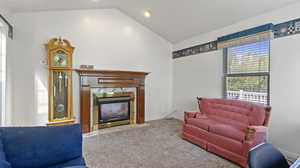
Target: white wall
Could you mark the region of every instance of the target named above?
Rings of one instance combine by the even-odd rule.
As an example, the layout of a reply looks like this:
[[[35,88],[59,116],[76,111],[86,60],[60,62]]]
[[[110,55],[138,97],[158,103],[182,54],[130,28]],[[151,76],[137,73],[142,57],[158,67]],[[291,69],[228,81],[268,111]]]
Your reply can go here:
[[[296,35],[278,39],[271,41],[271,58],[272,62],[271,69],[271,105],[273,109],[272,111],[270,123],[271,123],[270,132],[270,138],[271,142],[279,146],[287,151],[291,153],[295,153],[300,154],[300,146],[299,142],[300,138],[300,106],[299,102],[300,98],[300,56],[299,58],[300,50],[299,46],[300,42],[300,35]]]
[[[174,75],[173,84],[173,108],[175,111],[173,117],[180,119],[182,119],[183,115],[183,111],[198,111],[198,106],[196,102],[196,96],[205,97],[221,97],[222,93],[222,78],[219,78],[223,71],[222,62],[222,50],[217,50],[219,51],[210,52],[195,56],[184,57],[179,59],[175,59],[173,63],[173,77]]]
[[[76,47],[74,54],[74,67],[77,68],[82,64],[95,64],[97,69],[112,70],[121,70],[142,71],[151,72],[146,81],[146,120],[160,119],[171,112],[171,87],[172,55],[171,57],[172,48],[171,44],[159,36],[117,10],[113,9],[105,9],[103,10],[90,10],[51,12],[21,13],[14,15],[14,21],[16,25],[14,56],[14,70],[16,73],[14,77],[14,102],[13,125],[41,125],[47,123],[47,109],[38,105],[45,102],[43,98],[45,94],[38,95],[37,89],[40,89],[46,93],[47,83],[47,75],[45,66],[41,63],[45,56],[44,44],[51,38],[61,36],[71,41],[72,45]],[[78,120],[79,108],[79,86],[78,76],[74,74],[74,112]]]
[[[299,91],[300,81],[298,78],[300,71],[299,67],[300,63],[299,55],[300,51],[300,35],[296,35],[278,39],[271,42],[271,106],[273,107],[271,117],[269,137],[270,142],[280,148],[291,156],[295,157],[300,154],[300,145],[298,142],[300,138],[300,115],[299,111],[300,107],[299,99],[300,89]],[[184,97],[179,94],[174,94],[173,99],[173,106],[174,116],[182,118],[183,114],[183,110],[195,109],[197,106],[195,96],[210,97],[220,97],[222,94],[221,84],[222,80],[221,61],[223,57],[222,51],[208,53],[176,59],[174,61],[174,74],[173,79],[174,83],[173,92],[175,93],[179,91],[184,93]],[[250,19],[239,22],[230,26],[200,35],[186,40],[174,45],[174,50],[181,49],[214,40],[218,37],[243,30],[268,23],[273,23],[275,24],[298,18],[300,18],[300,3],[297,3]],[[175,84],[185,75],[181,74],[186,74],[184,79],[186,83]],[[198,89],[190,86],[189,80],[197,84]],[[201,71],[205,70],[209,72],[206,76]],[[197,76],[196,68],[189,67],[197,67],[199,76]],[[217,75],[211,78],[210,74]],[[212,82],[210,86],[206,81]]]
[[[5,117],[6,123],[5,121],[4,125],[11,125],[11,119],[12,121],[11,115],[13,110],[12,99],[13,92],[12,83],[13,74],[12,65],[12,55],[10,51],[13,47],[12,40],[9,38],[7,38],[6,45],[7,45],[6,58],[6,67],[7,65],[6,74],[6,106]],[[12,24],[13,24],[12,19],[12,14],[8,8],[1,2],[0,3],[0,14],[1,14]]]

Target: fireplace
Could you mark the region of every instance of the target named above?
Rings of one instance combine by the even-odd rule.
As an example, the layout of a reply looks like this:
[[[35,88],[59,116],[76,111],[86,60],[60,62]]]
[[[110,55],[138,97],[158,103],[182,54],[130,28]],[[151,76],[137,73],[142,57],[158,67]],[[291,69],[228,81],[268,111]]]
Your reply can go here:
[[[80,122],[82,127],[82,131],[86,133],[100,128],[118,125],[127,124],[143,124],[144,122],[145,114],[144,110],[145,104],[145,77],[149,74],[145,72],[123,71],[92,70],[77,69],[80,79]],[[101,111],[101,103],[103,108],[108,108],[113,104],[112,102],[106,104],[101,102],[105,99],[115,99],[119,97],[123,101],[130,98],[130,104],[128,105],[129,115],[130,119],[125,120],[122,114],[122,117],[118,116],[110,116],[110,119],[107,119],[105,115],[102,116]],[[122,106],[126,102],[119,102],[120,104],[115,103],[116,107],[114,108],[122,108],[117,106]],[[104,90],[104,92],[94,92],[94,89]],[[110,89],[113,91],[105,91],[105,89]],[[114,111],[115,109],[108,110],[104,109],[104,110],[109,111]],[[122,120],[120,121],[113,121],[115,120]],[[104,118],[104,120],[100,117]]]
[[[99,116],[98,121],[99,124],[104,124],[113,122],[124,121],[129,122],[130,120],[130,100],[108,100],[108,101],[104,98],[105,99],[102,98],[98,99],[98,112]]]
[[[117,88],[123,90],[122,92],[120,91],[112,92],[107,90],[116,90],[116,88],[92,88],[93,97],[92,98],[93,104],[91,117],[93,122],[91,127],[93,131],[98,129],[110,127],[135,123],[135,110],[134,106],[135,102],[134,95],[135,95],[134,88]],[[124,93],[124,90],[129,91]]]

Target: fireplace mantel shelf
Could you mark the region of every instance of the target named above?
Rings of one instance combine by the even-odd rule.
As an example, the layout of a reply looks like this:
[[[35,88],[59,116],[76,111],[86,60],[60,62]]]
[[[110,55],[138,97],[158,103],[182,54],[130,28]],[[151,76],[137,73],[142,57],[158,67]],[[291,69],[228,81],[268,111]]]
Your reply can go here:
[[[132,71],[97,70],[75,69],[73,70],[79,73],[80,79],[80,99],[81,103],[80,114],[80,120],[82,127],[83,132],[91,132],[90,123],[90,102],[91,88],[95,87],[102,88],[125,88],[127,87],[136,88],[136,110],[137,108],[136,115],[136,124],[143,124],[145,119],[144,118],[145,114],[144,110],[145,106],[145,79],[148,74],[150,74],[146,72]],[[94,80],[85,80],[85,78],[91,78]]]
[[[86,75],[100,74],[107,75],[118,75],[116,76],[125,75],[140,75],[145,76],[151,73],[147,72],[137,71],[128,71],[112,70],[106,70],[90,69],[92,70],[86,69],[72,69],[75,71],[79,73],[79,74]]]

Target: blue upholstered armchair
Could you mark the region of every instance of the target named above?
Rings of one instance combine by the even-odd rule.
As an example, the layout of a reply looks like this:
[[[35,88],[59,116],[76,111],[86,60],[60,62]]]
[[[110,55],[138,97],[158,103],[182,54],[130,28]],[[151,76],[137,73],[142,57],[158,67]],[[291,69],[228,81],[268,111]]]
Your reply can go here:
[[[85,162],[82,153],[82,135],[79,123],[72,125],[57,126],[37,127],[0,127],[0,167],[3,168],[57,168],[85,166]]]
[[[248,158],[249,168],[300,168],[300,158],[295,161],[292,165],[289,165],[283,154],[271,144],[263,143],[253,148],[249,153]]]

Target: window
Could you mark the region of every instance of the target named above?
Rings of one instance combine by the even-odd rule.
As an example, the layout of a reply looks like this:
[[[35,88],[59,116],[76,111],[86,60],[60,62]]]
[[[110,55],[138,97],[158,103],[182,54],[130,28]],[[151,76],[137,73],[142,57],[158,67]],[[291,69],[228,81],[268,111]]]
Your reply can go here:
[[[6,82],[6,35],[4,29],[3,30],[0,23],[0,111],[0,125],[3,125],[5,121],[5,106]]]
[[[248,101],[252,102],[265,104],[269,104],[269,74],[270,62],[269,58],[270,52],[269,53],[270,41],[261,41],[263,42],[258,42],[235,47],[224,49],[224,96],[227,98]]]

